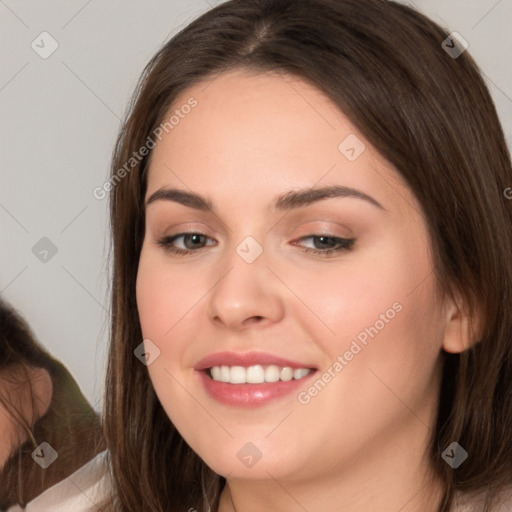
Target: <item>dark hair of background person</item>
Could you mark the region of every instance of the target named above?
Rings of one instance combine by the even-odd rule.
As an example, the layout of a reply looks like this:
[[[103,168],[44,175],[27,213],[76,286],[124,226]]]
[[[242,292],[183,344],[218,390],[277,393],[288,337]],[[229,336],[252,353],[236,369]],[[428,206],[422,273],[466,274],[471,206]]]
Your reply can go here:
[[[510,156],[495,107],[478,67],[467,50],[454,60],[441,47],[449,32],[409,6],[383,0],[232,0],[216,6],[189,24],[162,47],[147,65],[139,82],[113,152],[110,206],[113,257],[111,338],[104,418],[109,454],[115,485],[111,505],[115,511],[182,511],[193,507],[200,512],[206,512],[205,493],[215,512],[226,479],[214,473],[185,442],[160,405],[146,369],[132,353],[142,339],[136,301],[136,279],[145,223],[143,203],[147,184],[147,171],[151,152],[120,181],[117,174],[165,118],[177,95],[196,83],[228,70],[241,69],[299,77],[324,92],[381,154],[398,170],[420,203],[428,223],[437,280],[445,293],[464,298],[464,307],[482,320],[476,344],[460,354],[445,353],[437,422],[433,429],[429,449],[431,465],[446,487],[439,512],[449,511],[456,491],[488,491],[487,511],[491,510],[504,486],[510,483],[512,454],[512,201],[507,201],[502,191],[512,184]],[[470,454],[464,463],[454,470],[441,457],[441,452],[455,440]]]
[[[37,343],[36,339],[28,324],[16,310],[0,298],[0,402],[20,428],[27,434],[27,441],[15,448],[0,474],[0,510],[4,510],[17,503],[23,506],[50,487],[68,476],[105,449],[99,416],[91,407],[68,370]],[[53,393],[48,412],[32,425],[15,406],[2,390],[4,378],[14,379],[18,385],[29,379],[27,369],[31,367],[46,369],[51,377],[53,388]],[[31,454],[41,442],[48,442],[56,451],[59,457],[45,470],[35,462]]]

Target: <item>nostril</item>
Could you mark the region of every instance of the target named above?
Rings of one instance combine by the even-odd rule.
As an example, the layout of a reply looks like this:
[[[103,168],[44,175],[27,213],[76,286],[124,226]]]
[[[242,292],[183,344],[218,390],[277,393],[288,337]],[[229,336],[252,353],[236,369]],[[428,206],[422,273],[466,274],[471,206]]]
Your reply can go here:
[[[253,316],[246,320],[246,322],[258,322],[264,319],[264,317],[262,316]]]

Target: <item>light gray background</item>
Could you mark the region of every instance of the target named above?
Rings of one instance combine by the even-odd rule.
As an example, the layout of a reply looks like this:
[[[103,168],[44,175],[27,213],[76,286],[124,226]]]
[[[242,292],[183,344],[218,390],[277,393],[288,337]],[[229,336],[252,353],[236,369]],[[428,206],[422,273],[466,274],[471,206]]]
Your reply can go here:
[[[161,44],[196,17],[218,3],[213,0],[169,1],[76,0],[44,1],[0,0],[2,64],[0,71],[0,119],[1,169],[0,206],[1,239],[0,293],[26,317],[40,342],[68,367],[95,408],[101,410],[108,331],[108,243],[107,199],[97,201],[91,192],[107,179],[111,153],[121,118],[142,68]],[[460,33],[469,43],[469,50],[483,71],[498,109],[510,147],[512,128],[512,0],[415,0],[414,5],[443,26]],[[50,33],[60,46],[48,59],[42,59],[30,45],[44,31]],[[32,247],[43,237],[50,238],[58,252],[44,263],[33,254]]]

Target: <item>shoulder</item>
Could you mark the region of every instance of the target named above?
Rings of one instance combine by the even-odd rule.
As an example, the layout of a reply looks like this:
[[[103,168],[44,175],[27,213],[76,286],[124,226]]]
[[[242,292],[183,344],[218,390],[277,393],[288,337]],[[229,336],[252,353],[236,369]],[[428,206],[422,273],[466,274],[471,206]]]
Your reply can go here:
[[[459,491],[455,495],[454,504],[451,512],[482,512],[484,509],[485,499],[488,492],[472,493],[464,493]],[[510,512],[512,509],[512,485],[503,491],[497,503],[493,509],[493,512]]]
[[[24,510],[26,512],[41,512],[50,510],[54,512],[91,512],[97,510],[97,506],[108,494],[110,487],[110,478],[108,469],[108,451],[103,451],[68,477],[50,488],[27,504],[27,508],[11,507],[7,512],[16,512]]]

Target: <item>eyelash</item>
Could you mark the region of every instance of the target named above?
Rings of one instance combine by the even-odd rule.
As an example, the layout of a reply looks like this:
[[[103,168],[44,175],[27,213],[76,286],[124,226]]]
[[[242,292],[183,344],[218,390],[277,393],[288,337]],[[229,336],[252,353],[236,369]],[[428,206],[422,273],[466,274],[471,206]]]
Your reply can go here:
[[[352,250],[356,239],[349,239],[323,234],[318,235],[308,235],[297,240],[301,241],[311,238],[327,238],[335,241],[339,245],[337,247],[324,250],[308,248],[303,248],[304,252],[309,253],[313,253],[323,257],[335,253],[348,252]],[[179,238],[187,236],[197,235],[209,238],[207,235],[199,232],[184,232],[174,235],[163,237],[157,241],[157,244],[165,249],[165,250],[178,256],[187,256],[201,251],[206,247],[202,247],[198,249],[182,249],[172,246],[172,243]]]

